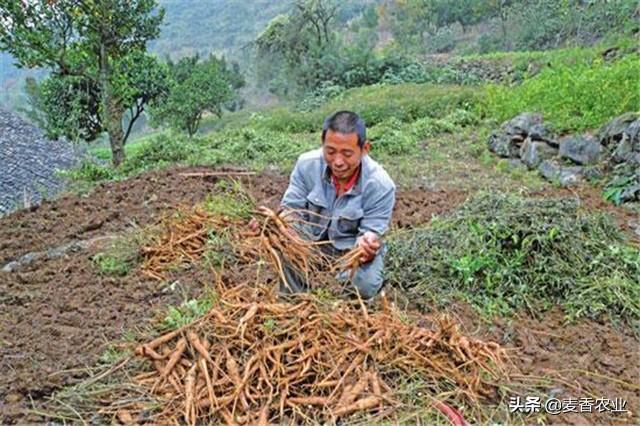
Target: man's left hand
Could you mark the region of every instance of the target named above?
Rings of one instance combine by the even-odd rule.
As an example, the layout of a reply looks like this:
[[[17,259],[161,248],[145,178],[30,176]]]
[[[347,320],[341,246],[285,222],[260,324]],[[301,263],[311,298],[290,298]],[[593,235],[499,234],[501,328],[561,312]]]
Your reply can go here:
[[[376,256],[377,252],[381,245],[380,241],[377,234],[370,231],[366,231],[357,241],[357,245],[363,250],[364,254],[361,256],[360,261],[362,263],[366,263],[371,261]]]

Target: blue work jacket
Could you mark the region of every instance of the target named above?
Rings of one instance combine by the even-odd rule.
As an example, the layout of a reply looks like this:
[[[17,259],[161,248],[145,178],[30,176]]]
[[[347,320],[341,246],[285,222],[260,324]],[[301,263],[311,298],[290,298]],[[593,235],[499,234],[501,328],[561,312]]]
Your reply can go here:
[[[301,210],[300,216],[308,224],[303,228],[312,240],[330,240],[337,250],[351,249],[355,244],[357,238],[368,231],[374,232],[380,237],[388,230],[395,201],[395,184],[384,169],[368,155],[363,156],[361,163],[360,174],[355,185],[342,195],[336,197],[336,190],[331,178],[331,172],[323,157],[322,148],[301,154],[290,177],[290,182],[281,202],[282,206],[291,209]]]

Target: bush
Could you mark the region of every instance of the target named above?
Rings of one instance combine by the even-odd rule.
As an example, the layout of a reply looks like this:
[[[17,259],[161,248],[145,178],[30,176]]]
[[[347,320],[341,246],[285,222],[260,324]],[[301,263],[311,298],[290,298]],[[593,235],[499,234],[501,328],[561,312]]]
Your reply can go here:
[[[372,144],[372,152],[376,155],[405,155],[413,153],[417,148],[417,138],[409,132],[406,131],[406,126],[396,118],[392,117],[370,128],[368,132],[368,137]]]
[[[276,165],[284,169],[290,168],[299,154],[314,147],[319,146],[319,138],[314,141],[315,136],[307,134],[294,134],[270,131],[262,128],[247,127],[243,129],[231,129],[215,133],[198,142],[199,150],[197,156],[191,158],[190,163],[211,165],[234,164],[252,168],[261,169],[269,165]]]
[[[193,140],[181,135],[168,135],[162,134],[145,143],[137,150],[125,160],[121,167],[122,171],[127,174],[138,172],[173,164],[184,163],[190,158],[196,156],[197,148]]]
[[[477,45],[477,51],[482,54],[502,50],[504,47],[504,41],[502,37],[499,33],[493,33],[489,32],[481,35],[476,41]]]
[[[310,111],[319,107],[331,99],[339,99],[346,88],[329,81],[325,81],[320,84],[320,86],[313,91],[307,94],[297,106],[297,111]]]
[[[515,88],[497,85],[489,86],[486,93],[484,108],[484,114],[500,121],[509,119],[523,111],[533,110],[541,112],[545,115],[545,119],[560,131],[577,131],[597,127],[608,120],[624,112],[636,110],[640,104],[640,88],[638,84],[638,69],[640,69],[640,56],[634,53],[612,64],[607,64],[599,60],[590,65],[579,63],[572,65],[558,65],[546,69],[532,78],[525,80],[523,84]]]
[[[439,29],[436,34],[431,37],[427,40],[427,46],[428,51],[438,53],[445,53],[450,52],[456,47],[455,30],[450,26],[448,27]]]
[[[102,165],[92,160],[85,160],[81,162],[79,166],[69,170],[59,172],[59,175],[76,181],[82,181],[92,183],[100,182],[100,181],[113,179],[117,176],[117,172],[109,166]]]

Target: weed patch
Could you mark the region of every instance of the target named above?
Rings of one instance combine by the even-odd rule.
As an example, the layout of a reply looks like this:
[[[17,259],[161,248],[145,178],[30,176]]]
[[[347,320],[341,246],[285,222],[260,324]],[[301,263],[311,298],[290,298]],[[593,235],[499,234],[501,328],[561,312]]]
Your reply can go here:
[[[136,233],[119,238],[115,241],[105,250],[96,254],[92,258],[93,263],[97,267],[100,274],[104,276],[126,276],[140,261],[139,248],[142,243],[142,236]]]
[[[575,199],[527,199],[508,194],[502,195],[481,194],[464,205],[452,216],[433,222],[431,226],[389,239],[388,278],[390,284],[407,288],[437,304],[443,305],[457,298],[465,299],[486,315],[508,315],[517,309],[526,309],[535,316],[557,304],[564,308],[568,319],[609,317],[618,320],[640,321],[640,251],[626,244],[618,227],[602,214],[592,215],[581,211]]]
[[[488,86],[486,95],[482,108],[487,116],[502,121],[509,119],[524,111],[537,111],[543,113],[546,121],[553,125],[558,131],[577,131],[598,127],[608,120],[625,112],[636,110],[640,104],[640,88],[637,71],[640,67],[640,56],[634,54],[625,57],[613,63],[606,63],[599,59],[590,64],[578,63],[571,65],[558,65],[546,69],[534,77],[524,81],[522,85],[515,87],[496,85]]]

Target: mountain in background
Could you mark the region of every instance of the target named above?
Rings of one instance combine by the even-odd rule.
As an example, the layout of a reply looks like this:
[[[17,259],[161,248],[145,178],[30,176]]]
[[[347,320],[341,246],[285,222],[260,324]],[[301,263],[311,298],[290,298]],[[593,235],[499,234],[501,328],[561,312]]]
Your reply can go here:
[[[293,0],[254,0],[249,2],[242,0],[158,0],[159,4],[167,10],[159,39],[149,43],[149,49],[162,57],[168,56],[174,59],[197,53],[204,55],[211,53],[221,55],[244,64],[248,63],[248,49],[243,49],[258,33],[264,29],[269,21],[278,14],[286,13],[292,6]],[[45,75],[45,70],[32,70],[16,68],[15,61],[8,53],[0,52],[0,109],[15,110],[24,104],[24,83],[27,76],[41,77]]]
[[[167,10],[159,38],[149,44],[150,49],[163,57],[167,54],[173,59],[197,53],[223,55],[238,61],[242,61],[247,44],[254,39],[256,35],[264,29],[269,21],[278,14],[286,13],[292,6],[293,0],[254,0],[249,2],[241,0],[159,0],[159,4]]]

